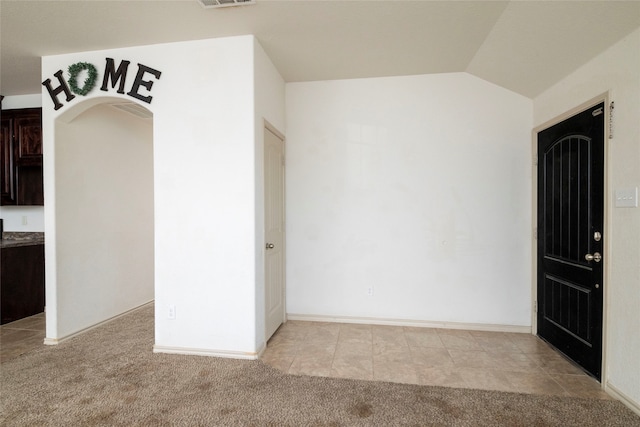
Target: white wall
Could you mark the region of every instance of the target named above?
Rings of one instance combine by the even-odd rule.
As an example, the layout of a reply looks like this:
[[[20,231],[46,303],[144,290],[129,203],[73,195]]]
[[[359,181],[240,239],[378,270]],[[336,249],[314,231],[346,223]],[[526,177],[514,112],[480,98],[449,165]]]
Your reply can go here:
[[[265,266],[264,191],[264,132],[265,120],[284,135],[285,127],[285,82],[257,40],[254,46],[254,56],[255,140],[255,204],[256,208],[255,217],[255,253],[256,289],[255,310],[256,332],[255,343],[257,350],[265,345],[265,283],[264,270]]]
[[[640,413],[640,309],[640,216],[640,209],[614,207],[614,191],[619,188],[640,187],[640,89],[640,28],[633,33],[536,98],[534,102],[534,124],[539,125],[607,91],[615,105],[613,116],[613,139],[609,140],[607,164],[609,181],[607,187],[608,235],[603,236],[609,244],[605,260],[608,279],[605,284],[606,314],[605,322],[606,370],[603,380],[608,388],[622,396]]]
[[[156,216],[156,351],[203,350],[212,354],[255,355],[255,243],[253,61],[253,37],[239,37],[158,47],[156,53],[163,53],[155,61],[163,71],[162,92],[158,93],[155,120]],[[167,319],[167,305],[176,305],[176,320]]]
[[[236,37],[43,57],[43,80],[77,62],[90,62],[100,69],[99,82],[106,57],[131,61],[124,92],[129,91],[139,63],[163,72],[149,93],[153,96],[151,104],[142,104],[153,112],[155,260],[155,351],[213,354],[256,358],[256,194],[256,120],[254,100],[254,36]],[[98,101],[106,93],[95,89],[84,98],[80,95],[56,112],[47,92],[43,89],[43,117],[45,152],[45,188],[48,206],[45,218],[45,227],[49,243],[46,247],[47,277],[47,298],[64,293],[63,289],[56,289],[55,270],[66,267],[56,257],[55,242],[65,236],[56,235],[57,222],[54,210],[49,210],[49,202],[56,203],[55,170],[53,127],[56,118],[73,104]],[[133,102],[139,101],[111,90],[107,94]],[[175,319],[168,319],[169,306],[175,306]]]
[[[0,206],[0,218],[3,218],[4,231],[29,232],[44,232],[44,207],[40,206]],[[38,108],[42,106],[42,98],[40,93],[33,95],[8,96],[3,99],[2,104],[2,109]]]
[[[464,73],[286,84],[287,141],[287,310],[290,315],[353,317],[529,327],[531,323],[530,290],[531,258],[531,171],[530,138],[532,101]],[[373,287],[373,297],[366,294]]]
[[[34,108],[42,107],[42,99],[41,94],[33,94],[29,95],[6,96],[2,101],[2,110],[9,109]]]
[[[153,143],[152,120],[145,120],[102,104],[89,109],[69,123],[59,120],[56,126],[56,211],[57,231],[56,252],[58,264],[57,275],[57,335],[63,337],[153,300],[154,290],[153,223]]]
[[[4,231],[21,232],[44,232],[44,208],[41,206],[0,206],[0,218],[4,219],[3,223]]]

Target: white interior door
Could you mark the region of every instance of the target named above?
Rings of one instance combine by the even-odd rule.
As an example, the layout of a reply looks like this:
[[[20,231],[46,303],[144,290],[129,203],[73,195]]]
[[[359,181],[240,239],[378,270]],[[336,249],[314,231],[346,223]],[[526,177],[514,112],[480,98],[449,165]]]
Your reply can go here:
[[[266,127],[264,133],[264,145],[265,219],[265,287],[266,339],[268,340],[285,320],[285,243],[284,234],[285,226],[284,203],[284,140]]]

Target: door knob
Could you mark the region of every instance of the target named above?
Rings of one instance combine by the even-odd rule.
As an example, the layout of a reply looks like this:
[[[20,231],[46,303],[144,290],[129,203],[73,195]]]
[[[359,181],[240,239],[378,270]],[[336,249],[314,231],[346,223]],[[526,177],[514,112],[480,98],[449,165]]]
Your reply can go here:
[[[267,243],[266,245],[266,249],[272,249],[274,248],[274,244],[272,243]]]
[[[585,256],[585,260],[590,261],[600,262],[602,258],[601,254],[597,252],[596,251],[593,255],[591,254],[586,254]]]

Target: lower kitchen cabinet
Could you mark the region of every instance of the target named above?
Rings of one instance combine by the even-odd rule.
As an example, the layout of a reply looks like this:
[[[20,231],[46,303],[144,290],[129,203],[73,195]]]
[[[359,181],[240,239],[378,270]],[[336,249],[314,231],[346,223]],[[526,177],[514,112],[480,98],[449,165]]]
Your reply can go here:
[[[31,245],[7,247],[0,248],[0,324],[4,324],[43,312],[45,303],[45,277],[44,254],[44,244],[35,244]]]

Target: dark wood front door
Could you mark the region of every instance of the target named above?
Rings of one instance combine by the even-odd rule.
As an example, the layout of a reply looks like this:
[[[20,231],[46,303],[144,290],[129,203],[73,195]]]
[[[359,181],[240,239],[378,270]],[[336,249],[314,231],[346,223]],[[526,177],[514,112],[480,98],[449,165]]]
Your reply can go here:
[[[538,335],[577,363],[599,380],[601,376],[602,342],[603,261],[602,256],[605,236],[603,231],[604,155],[604,104],[601,103],[538,133],[538,222],[537,321]]]

